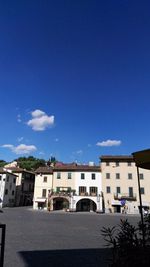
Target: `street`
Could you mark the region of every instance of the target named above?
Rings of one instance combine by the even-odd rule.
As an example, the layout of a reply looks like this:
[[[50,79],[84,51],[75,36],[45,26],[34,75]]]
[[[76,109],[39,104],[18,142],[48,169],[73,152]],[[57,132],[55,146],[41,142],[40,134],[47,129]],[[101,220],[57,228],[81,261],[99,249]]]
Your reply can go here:
[[[135,224],[140,220],[140,216],[130,216],[109,214],[83,213],[56,212],[36,211],[29,207],[21,207],[17,208],[7,208],[3,209],[3,213],[0,213],[0,222],[6,224],[6,237],[5,244],[4,267],[42,267],[40,266],[49,267],[49,266],[56,267],[60,266],[63,267],[78,267],[76,266],[88,267],[107,266],[107,260],[110,250],[104,246],[107,244],[104,241],[100,231],[103,226],[113,226],[119,223],[120,218],[128,218],[131,223]]]

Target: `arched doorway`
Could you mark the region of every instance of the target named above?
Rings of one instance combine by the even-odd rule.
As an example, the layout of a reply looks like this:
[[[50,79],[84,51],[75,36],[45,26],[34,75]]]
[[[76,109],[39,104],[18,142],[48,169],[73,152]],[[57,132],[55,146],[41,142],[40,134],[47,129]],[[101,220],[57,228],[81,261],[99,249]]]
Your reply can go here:
[[[76,207],[76,211],[93,211],[95,212],[97,208],[97,206],[95,202],[90,199],[84,198],[86,199],[82,199],[77,202]]]
[[[69,207],[69,201],[65,198],[61,197],[57,197],[53,199],[53,210],[59,210],[68,209]]]

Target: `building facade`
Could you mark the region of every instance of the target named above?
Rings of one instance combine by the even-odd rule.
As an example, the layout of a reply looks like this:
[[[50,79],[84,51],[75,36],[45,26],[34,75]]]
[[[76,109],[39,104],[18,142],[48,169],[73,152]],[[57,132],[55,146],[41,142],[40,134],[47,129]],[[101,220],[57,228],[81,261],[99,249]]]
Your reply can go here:
[[[9,171],[10,170],[13,174],[17,175],[16,182],[16,187],[15,202],[15,206],[23,206],[32,205],[33,203],[34,181],[35,183],[35,173],[18,167],[9,167],[5,168]]]
[[[103,211],[102,202],[102,188],[100,166],[79,165],[75,163],[69,164],[58,163],[53,167],[43,167],[39,168],[36,172],[35,184],[34,195],[34,202],[33,209],[42,208],[52,210],[57,210],[80,211],[92,211],[101,212]],[[44,197],[42,193],[42,192],[44,192]],[[44,177],[46,182],[44,182]]]
[[[117,212],[122,213],[135,214],[139,213],[139,205],[140,207],[139,198],[138,186],[137,169],[135,163],[132,156],[100,156],[101,163],[102,179],[102,188],[104,200],[105,211],[106,213],[111,212]],[[148,209],[150,206],[150,171],[145,169],[139,169],[140,177],[140,190],[142,199],[142,203],[143,209]]]
[[[33,205],[33,209],[46,209],[48,208],[50,204],[48,201],[49,196],[52,191],[53,185],[53,169],[50,167],[46,166],[44,167],[40,167],[36,170],[35,179],[34,190]]]
[[[16,180],[17,176],[11,172],[8,171],[4,168],[0,168],[0,206],[1,208],[6,207],[13,207],[15,204],[15,200],[16,184]]]

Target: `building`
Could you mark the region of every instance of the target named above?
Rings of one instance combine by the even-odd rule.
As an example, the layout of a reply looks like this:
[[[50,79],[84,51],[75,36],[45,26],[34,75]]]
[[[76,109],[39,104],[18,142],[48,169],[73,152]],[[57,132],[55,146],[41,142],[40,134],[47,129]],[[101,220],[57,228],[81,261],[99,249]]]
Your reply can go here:
[[[134,160],[132,156],[113,156],[109,155],[100,157],[101,162],[102,180],[102,188],[104,199],[105,211],[106,213],[111,212],[117,212],[122,213],[124,212],[130,214],[135,214],[139,213],[139,205],[140,207],[139,198],[138,186],[137,169]],[[145,169],[139,169],[140,175],[140,189],[142,200],[142,205],[144,209],[148,209],[150,206],[150,171]]]
[[[52,192],[53,184],[53,169],[50,167],[47,166],[43,167],[39,167],[36,171],[35,179],[34,192],[33,205],[33,209],[47,209],[49,205],[48,200],[49,197],[51,192]]]
[[[18,167],[7,167],[6,169],[11,171],[12,173],[17,175],[16,182],[16,189],[15,202],[15,206],[21,206],[32,205],[33,203],[34,181],[35,183],[35,173]]]
[[[80,165],[74,163],[70,164],[58,163],[51,167],[42,167],[37,169],[36,173],[34,195],[34,202],[33,209],[42,208],[53,210],[57,210],[80,211],[92,211],[101,212],[103,211],[102,202],[101,174],[100,166]]]
[[[101,170],[99,166],[89,165],[80,165],[76,167],[75,178],[75,188],[76,196],[72,197],[74,198],[74,202],[73,209],[77,211],[90,211],[103,212],[102,197],[102,187],[101,174]]]
[[[15,205],[15,200],[16,184],[16,180],[17,176],[10,171],[4,168],[0,168],[0,207],[11,207]]]

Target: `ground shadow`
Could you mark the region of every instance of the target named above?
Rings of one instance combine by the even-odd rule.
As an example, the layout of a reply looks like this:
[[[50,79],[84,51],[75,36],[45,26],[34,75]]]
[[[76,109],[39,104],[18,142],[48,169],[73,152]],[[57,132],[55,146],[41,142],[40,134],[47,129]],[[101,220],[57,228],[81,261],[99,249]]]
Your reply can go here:
[[[68,250],[56,250],[26,251],[20,251],[19,253],[20,255],[23,259],[26,265],[26,267],[43,267],[41,266],[48,267],[78,267],[76,266],[83,267],[104,267],[108,266],[108,258],[110,258],[110,249],[72,249]]]

